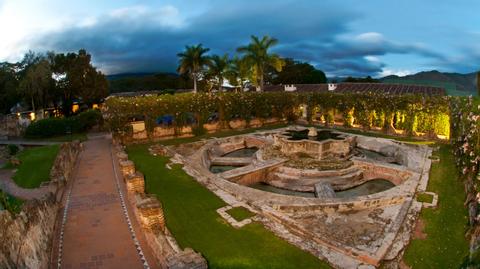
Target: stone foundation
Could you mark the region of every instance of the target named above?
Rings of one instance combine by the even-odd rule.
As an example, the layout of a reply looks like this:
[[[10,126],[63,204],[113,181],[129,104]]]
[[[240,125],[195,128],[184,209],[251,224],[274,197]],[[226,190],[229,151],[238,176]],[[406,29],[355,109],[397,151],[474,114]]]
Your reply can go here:
[[[120,166],[122,174],[124,177],[125,178],[130,175],[135,173],[135,167],[133,162],[129,160],[125,160],[127,161],[122,161],[120,162]]]
[[[125,178],[127,189],[129,192],[140,193],[144,193],[145,191],[145,187],[144,178],[143,174],[137,171],[133,173],[126,176]]]

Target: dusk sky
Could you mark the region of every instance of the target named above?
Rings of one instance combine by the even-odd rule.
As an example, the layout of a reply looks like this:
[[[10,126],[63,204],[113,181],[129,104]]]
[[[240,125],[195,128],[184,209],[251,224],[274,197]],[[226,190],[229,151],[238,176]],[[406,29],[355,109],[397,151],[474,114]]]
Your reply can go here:
[[[270,35],[280,40],[274,51],[282,56],[307,61],[326,72],[328,76],[365,75],[380,76],[395,74],[403,75],[433,69],[442,71],[466,73],[480,70],[480,0],[449,1],[445,0],[413,0],[391,1],[380,0],[294,1],[279,0],[269,1],[202,0],[158,1],[110,0],[82,1],[48,0],[0,0],[0,61],[19,61],[27,50],[42,52],[52,50],[59,52],[76,51],[83,47],[93,55],[95,64],[106,73],[176,71],[177,55],[187,44],[201,43],[212,49],[211,53],[234,55],[236,47],[248,43],[250,35]]]

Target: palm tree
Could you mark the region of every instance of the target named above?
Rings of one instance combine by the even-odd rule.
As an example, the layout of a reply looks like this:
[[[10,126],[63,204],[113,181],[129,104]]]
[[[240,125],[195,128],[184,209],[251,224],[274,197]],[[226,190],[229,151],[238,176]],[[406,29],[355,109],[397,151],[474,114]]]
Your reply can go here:
[[[194,93],[198,92],[197,91],[197,81],[203,70],[204,66],[208,64],[210,58],[205,55],[203,55],[211,49],[207,48],[203,48],[202,44],[197,44],[199,45],[186,46],[184,51],[176,55],[180,58],[179,62],[179,66],[177,70],[180,74],[187,74],[191,76],[194,82]]]
[[[231,85],[238,89],[242,89],[244,88],[246,83],[249,79],[251,74],[250,70],[250,66],[248,64],[244,59],[236,57],[235,57],[230,61],[226,75],[226,77]]]
[[[263,88],[264,84],[264,78],[267,67],[272,67],[279,72],[280,72],[285,64],[284,60],[280,58],[277,54],[271,53],[269,54],[268,50],[273,46],[277,44],[278,40],[265,35],[262,39],[260,39],[252,34],[251,39],[251,43],[246,46],[239,47],[237,51],[244,54],[244,58],[247,63],[251,66],[254,79],[253,83],[258,87]]]
[[[224,54],[223,56],[215,55],[211,56],[210,59],[209,63],[207,64],[209,68],[207,73],[207,77],[211,78],[214,82],[214,84],[217,88],[220,91],[227,73],[230,60],[229,61],[228,54]]]

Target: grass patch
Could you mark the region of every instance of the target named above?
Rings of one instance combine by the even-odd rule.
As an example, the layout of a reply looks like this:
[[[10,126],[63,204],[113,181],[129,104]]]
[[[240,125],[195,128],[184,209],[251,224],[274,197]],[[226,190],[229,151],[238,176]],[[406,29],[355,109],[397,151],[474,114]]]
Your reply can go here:
[[[429,194],[425,193],[419,193],[418,195],[417,193],[416,199],[418,202],[427,203],[432,203],[433,199],[433,196]]]
[[[180,165],[174,165],[170,171],[164,167],[168,160],[166,157],[153,156],[148,153],[148,145],[131,145],[127,149],[130,158],[135,162],[137,169],[145,175],[147,192],[157,195],[163,205],[167,226],[182,248],[189,247],[202,253],[207,260],[210,268],[281,268],[286,269],[293,268],[330,268],[326,263],[319,260],[312,255],[282,240],[266,229],[259,223],[253,223],[238,229],[233,228],[220,217],[216,211],[227,204],[184,172]]]
[[[24,201],[20,199],[5,193],[4,192],[0,190],[0,211],[3,210],[7,210],[14,214],[19,214],[23,207]]]
[[[49,146],[45,146],[30,148],[23,150],[16,156],[20,159],[21,163],[18,167],[16,172],[13,178],[17,185],[24,188],[35,188],[39,187],[41,183],[45,181],[49,181],[49,177],[51,168],[59,150],[60,145],[53,145]]]
[[[440,158],[440,162],[432,164],[429,183],[427,190],[435,192],[439,195],[439,203],[437,209],[424,208],[419,216],[425,224],[426,239],[416,239],[412,240],[405,253],[404,259],[407,264],[413,268],[459,268],[468,253],[468,243],[464,236],[467,226],[468,221],[467,216],[467,211],[463,204],[465,199],[463,184],[458,178],[454,157],[451,152],[451,145],[441,145],[438,154]]]
[[[251,212],[247,209],[243,207],[235,207],[231,209],[226,211],[226,213],[227,213],[237,221],[242,221],[245,219],[255,216],[255,214]]]

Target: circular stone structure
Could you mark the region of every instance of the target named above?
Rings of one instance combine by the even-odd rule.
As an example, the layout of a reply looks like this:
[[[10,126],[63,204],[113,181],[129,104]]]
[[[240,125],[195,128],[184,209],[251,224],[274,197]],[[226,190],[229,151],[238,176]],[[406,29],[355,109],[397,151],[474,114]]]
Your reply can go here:
[[[205,141],[193,144],[195,151],[186,150],[188,144],[170,147],[181,155],[186,171],[229,204],[244,203],[254,209],[264,224],[279,236],[340,268],[360,268],[364,266],[378,266],[382,260],[395,258],[401,251],[404,240],[396,240],[401,227],[405,225],[406,214],[415,209],[413,198],[419,183],[428,179],[431,150],[427,146],[409,145],[386,139],[332,132],[326,135],[325,130],[317,130],[317,137],[308,137],[309,130],[302,127],[292,127]],[[232,168],[215,174],[210,171],[211,166],[223,166]],[[306,136],[295,136],[295,132],[300,132]]]

